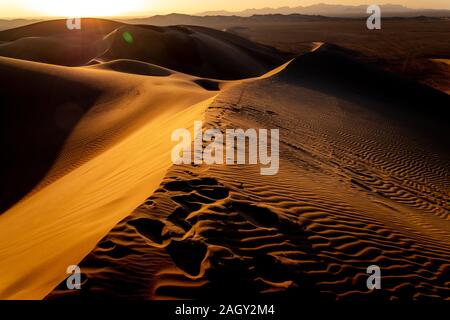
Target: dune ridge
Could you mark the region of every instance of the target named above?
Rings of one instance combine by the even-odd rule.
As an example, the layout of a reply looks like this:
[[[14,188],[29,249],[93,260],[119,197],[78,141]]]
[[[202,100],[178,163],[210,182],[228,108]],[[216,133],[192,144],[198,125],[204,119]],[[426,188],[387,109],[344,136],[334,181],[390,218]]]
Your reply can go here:
[[[7,165],[0,168],[4,187],[0,195],[0,299],[194,299],[265,298],[307,300],[448,300],[450,296],[448,276],[450,265],[450,160],[448,95],[363,62],[359,52],[322,42],[302,43],[311,51],[296,57],[222,31],[192,26],[161,27],[129,24],[99,19],[82,19],[83,30],[72,32],[65,29],[65,20],[48,21],[0,32],[0,100],[2,107],[0,148]],[[193,122],[200,119],[213,128],[280,128],[280,174],[261,177],[259,165],[220,166],[195,165],[171,166],[171,132],[177,128],[192,128]],[[65,288],[66,267],[78,263],[83,271],[82,290],[72,291]],[[366,285],[368,265],[381,266],[383,290],[369,290]]]
[[[33,181],[25,181],[20,190],[16,190],[15,199],[28,193],[24,198],[0,216],[0,297],[7,299],[42,299],[60,281],[65,278],[65,268],[80,261],[104,235],[110,229],[156,189],[170,164],[170,134],[175,128],[192,126],[193,121],[200,118],[209,101],[216,93],[205,89],[196,83],[196,77],[169,75],[162,82],[160,77],[141,76],[87,68],[67,68],[0,57],[0,66],[3,75],[11,75],[7,86],[2,88],[2,99],[6,99],[4,116],[27,115],[8,122],[7,118],[2,118],[2,127],[10,137],[8,141],[2,141],[3,150],[8,151],[7,159],[17,165],[1,169],[11,189],[20,177],[30,178],[34,173]],[[62,127],[55,115],[68,104],[78,106],[74,118]],[[31,156],[35,158],[36,166],[29,166],[30,177],[11,168],[24,169]],[[18,94],[19,90],[29,89],[28,94]],[[40,106],[38,96],[46,98]],[[41,135],[35,133],[40,129]]]
[[[27,26],[0,32],[0,55],[15,58],[60,65],[71,66],[84,66],[89,64],[93,61],[106,62],[117,60],[137,60],[196,76],[203,77],[232,80],[259,76],[275,68],[287,60],[290,55],[269,47],[254,43],[248,40],[229,33],[197,26],[181,26],[159,27],[147,25],[135,25],[100,19],[81,19],[82,30],[68,30],[65,25],[67,20],[59,20],[42,22]]]
[[[132,26],[102,19],[82,19],[83,29],[70,33],[65,27],[65,20],[48,21],[1,32],[0,56],[2,117],[2,136],[1,145],[7,165],[0,170],[7,188],[2,188],[0,200],[1,209],[0,222],[0,297],[6,299],[42,299],[65,277],[65,267],[78,263],[112,227],[125,217],[156,189],[170,165],[170,133],[178,127],[190,128],[195,120],[202,119],[204,110],[218,91],[232,83],[197,76],[202,75],[215,75],[221,79],[257,76],[285,61],[286,55],[275,50],[223,32],[194,27],[168,27]],[[185,44],[190,44],[194,51],[184,57]],[[128,43],[123,36],[127,31],[130,35]],[[225,56],[219,54],[222,47]],[[181,72],[188,70],[192,75]]]
[[[434,137],[448,133],[448,127],[439,120],[449,98],[423,85],[413,86],[421,100],[414,104],[414,112],[398,104],[399,97],[413,85],[405,79],[395,79],[400,94],[392,96],[377,96],[384,90],[390,90],[390,81],[378,83],[379,70],[358,70],[366,67],[352,62],[351,53],[326,44],[311,53],[297,58],[277,73],[263,79],[248,81],[225,90],[214,99],[206,114],[207,127],[230,128],[281,128],[280,173],[275,176],[261,176],[257,165],[226,166],[173,166],[166,175],[158,190],[112,230],[81,263],[84,277],[83,289],[77,292],[65,290],[62,283],[46,298],[54,299],[188,299],[265,297],[300,300],[404,300],[449,299],[450,294],[447,276],[450,266],[449,183],[450,160],[446,141],[435,141]],[[368,290],[366,268],[374,264],[381,266],[383,290]],[[341,67],[343,60],[352,67],[345,73],[355,86],[343,84],[344,75],[333,72]],[[307,62],[321,64],[325,68],[308,70]],[[420,102],[437,101],[436,105],[419,108]],[[425,133],[421,120],[432,124]],[[371,91],[370,81],[377,83],[376,90]],[[367,95],[356,95],[354,89]]]

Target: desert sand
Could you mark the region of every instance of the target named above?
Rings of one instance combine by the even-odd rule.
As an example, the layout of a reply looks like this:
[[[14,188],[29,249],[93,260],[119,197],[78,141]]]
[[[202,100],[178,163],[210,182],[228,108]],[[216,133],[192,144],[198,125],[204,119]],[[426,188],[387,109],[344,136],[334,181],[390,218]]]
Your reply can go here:
[[[62,279],[51,279],[66,266],[77,262],[111,228],[158,186],[170,163],[170,146],[163,138],[176,128],[190,125],[201,113],[214,93],[203,89],[192,81],[174,76],[162,83],[156,78],[147,79],[136,76],[117,75],[113,72],[88,69],[78,70],[1,58],[1,68],[17,74],[14,68],[26,70],[23,81],[33,76],[40,94],[57,89],[44,79],[48,76],[69,89],[59,92],[65,99],[72,83],[82,83],[86,85],[94,79],[107,84],[112,95],[107,94],[97,96],[94,104],[86,107],[70,104],[74,101],[84,101],[82,95],[66,103],[57,102],[27,115],[29,123],[12,121],[8,133],[13,133],[22,138],[16,140],[20,145],[10,146],[9,155],[16,169],[26,168],[30,174],[10,169],[5,175],[10,185],[22,189],[12,191],[20,192],[40,178],[31,195],[1,215],[1,276],[2,297],[15,298],[42,298],[51,288],[52,282]],[[77,118],[72,120],[71,127],[58,127],[58,108],[66,108],[69,115],[71,107],[75,108]],[[10,113],[25,113],[24,109],[33,102],[33,96],[29,94],[20,111],[16,109]],[[17,176],[22,177],[23,185],[14,184]],[[93,85],[89,88],[96,92],[103,91]],[[34,158],[35,165],[25,163]],[[54,160],[50,163],[48,157],[54,155]],[[35,270],[45,270],[44,276]],[[12,87],[21,84],[11,82]],[[44,87],[50,85],[50,91]]]
[[[283,299],[378,300],[400,300],[449,299],[450,240],[449,207],[450,194],[449,113],[449,94],[361,61],[355,50],[316,41],[309,43],[309,49],[296,57],[224,32],[197,26],[165,27],[133,26],[111,21],[90,19],[77,37],[61,30],[61,21],[43,23],[0,32],[1,101],[3,106],[1,147],[8,162],[1,170],[5,186],[1,196],[0,235],[0,299],[178,299],[270,297]],[[176,128],[191,128],[194,120],[202,120],[211,128],[280,128],[280,174],[261,177],[259,165],[171,165],[171,132]],[[66,267],[77,263],[83,271],[82,290],[73,291],[65,289]],[[383,290],[368,290],[366,267],[375,264],[381,266]],[[68,55],[45,49],[54,41],[66,44]],[[133,35],[133,46],[122,37],[125,31]]]

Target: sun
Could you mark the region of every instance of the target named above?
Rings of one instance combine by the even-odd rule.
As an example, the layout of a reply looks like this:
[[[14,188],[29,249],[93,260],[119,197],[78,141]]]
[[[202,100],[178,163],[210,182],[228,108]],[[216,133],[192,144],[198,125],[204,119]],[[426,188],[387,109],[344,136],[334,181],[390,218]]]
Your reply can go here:
[[[30,6],[35,10],[44,14],[52,16],[79,17],[116,16],[138,11],[138,10],[143,8],[144,0],[27,0]]]

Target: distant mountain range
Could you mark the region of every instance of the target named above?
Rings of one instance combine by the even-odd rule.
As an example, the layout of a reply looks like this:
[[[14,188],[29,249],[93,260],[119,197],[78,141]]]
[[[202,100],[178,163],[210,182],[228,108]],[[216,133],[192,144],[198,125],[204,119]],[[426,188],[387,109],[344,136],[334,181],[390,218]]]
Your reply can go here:
[[[290,22],[326,20],[327,19],[334,19],[329,17],[306,15],[297,14],[283,15],[279,14],[267,15],[255,15],[247,17],[235,16],[200,16],[180,14],[170,14],[168,15],[158,15],[146,18],[122,19],[121,21],[133,24],[143,24],[159,26],[180,25],[192,25],[212,27],[216,28],[221,25],[234,25],[263,22],[264,23]]]
[[[315,4],[310,6],[287,7],[254,9],[249,9],[237,12],[223,11],[209,11],[200,13],[193,15],[174,13],[163,15],[158,15],[142,18],[115,18],[114,20],[135,24],[147,24],[159,26],[176,25],[193,25],[215,27],[225,24],[229,25],[242,23],[275,22],[285,22],[312,21],[333,18],[348,18],[367,17],[366,9],[367,5],[350,6],[346,5]],[[430,9],[412,9],[404,6],[391,4],[380,5],[382,12],[382,17],[386,18],[399,17],[403,18],[420,17],[424,16],[432,18],[450,18],[450,10]],[[22,26],[48,19],[26,19],[4,20],[0,19],[0,30],[5,30]]]
[[[31,19],[14,19],[12,20],[0,19],[0,30],[2,30],[14,28],[23,26],[36,22],[40,21],[41,20]]]
[[[168,15],[158,15],[146,18],[121,19],[120,21],[132,24],[142,24],[159,26],[182,25],[190,25],[203,26],[215,28],[227,28],[230,26],[236,26],[257,23],[290,23],[314,21],[334,20],[354,18],[360,18],[356,16],[350,17],[329,17],[321,15],[287,14],[271,14],[246,16],[228,15],[200,16],[181,14],[170,14]],[[397,18],[385,15],[385,18],[390,19],[448,19],[441,16],[432,16],[428,17],[420,16],[401,16]]]
[[[231,15],[247,17],[254,15],[258,15],[281,14],[286,15],[293,14],[316,15],[320,15],[334,17],[352,17],[367,16],[366,10],[369,5],[358,5],[354,6],[348,5],[339,5],[319,3],[314,5],[306,6],[289,7],[287,6],[275,8],[248,9],[236,12],[224,11],[208,11],[196,14],[199,16],[233,16]],[[450,16],[450,10],[440,9],[413,9],[401,5],[389,4],[380,5],[383,15],[387,17],[399,16],[400,17],[424,16],[437,17],[446,17]]]

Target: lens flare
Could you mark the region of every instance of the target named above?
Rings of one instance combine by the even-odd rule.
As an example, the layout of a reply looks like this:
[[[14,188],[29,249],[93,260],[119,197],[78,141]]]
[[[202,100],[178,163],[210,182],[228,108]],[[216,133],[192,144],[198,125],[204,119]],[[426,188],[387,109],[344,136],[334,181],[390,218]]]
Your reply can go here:
[[[132,44],[134,41],[133,36],[128,32],[124,32],[122,36],[123,36],[123,38],[128,44]]]

